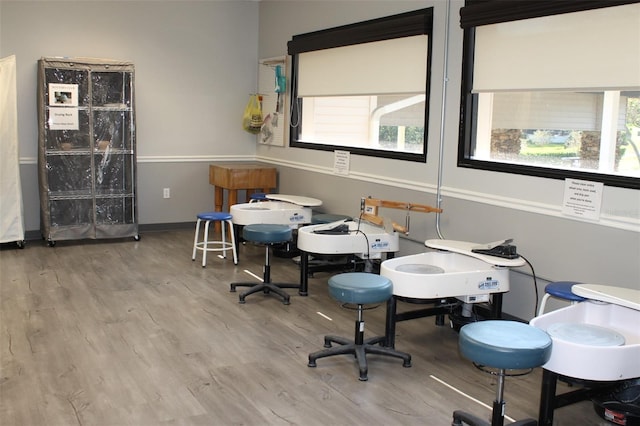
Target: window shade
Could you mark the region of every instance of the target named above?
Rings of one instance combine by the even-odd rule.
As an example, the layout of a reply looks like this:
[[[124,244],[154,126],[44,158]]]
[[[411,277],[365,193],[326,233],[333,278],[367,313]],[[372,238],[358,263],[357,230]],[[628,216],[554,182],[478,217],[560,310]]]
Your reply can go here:
[[[466,0],[465,5],[460,11],[460,26],[464,29],[484,25],[553,15],[615,6],[625,4],[638,3],[638,0]]]
[[[481,26],[475,28],[475,49],[473,83],[473,92],[513,90],[613,90],[638,89],[640,83],[640,3],[632,4]]]
[[[425,93],[427,76],[428,35],[420,35],[300,53],[298,57],[298,96],[327,96]]]

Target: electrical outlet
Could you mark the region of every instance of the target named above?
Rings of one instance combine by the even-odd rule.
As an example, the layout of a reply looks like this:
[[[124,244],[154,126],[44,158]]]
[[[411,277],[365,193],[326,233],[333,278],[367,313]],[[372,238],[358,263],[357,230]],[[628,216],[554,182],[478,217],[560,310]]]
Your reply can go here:
[[[164,188],[163,191],[163,198],[168,199],[170,198],[170,188]]]

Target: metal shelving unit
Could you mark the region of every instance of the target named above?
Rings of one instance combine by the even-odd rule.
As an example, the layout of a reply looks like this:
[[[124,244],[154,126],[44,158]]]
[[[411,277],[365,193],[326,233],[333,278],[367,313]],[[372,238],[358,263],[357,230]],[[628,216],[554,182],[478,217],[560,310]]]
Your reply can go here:
[[[129,62],[87,58],[42,58],[38,64],[39,175],[41,216],[41,233],[51,246],[58,240],[117,238],[130,236],[139,239],[137,217],[135,116],[134,105],[134,65]]]

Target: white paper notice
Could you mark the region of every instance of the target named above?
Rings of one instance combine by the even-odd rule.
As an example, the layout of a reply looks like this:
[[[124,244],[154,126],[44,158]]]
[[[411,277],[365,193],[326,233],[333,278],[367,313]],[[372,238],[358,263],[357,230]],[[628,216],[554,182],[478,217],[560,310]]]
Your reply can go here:
[[[49,83],[49,106],[78,106],[78,85],[76,84],[53,83]]]
[[[49,110],[49,130],[79,130],[78,108],[52,107]]]
[[[334,174],[347,175],[349,174],[350,151],[334,151]]]
[[[603,183],[572,179],[565,179],[565,186],[562,213],[569,216],[573,216],[591,220],[599,220],[600,216],[601,205],[603,189]]]

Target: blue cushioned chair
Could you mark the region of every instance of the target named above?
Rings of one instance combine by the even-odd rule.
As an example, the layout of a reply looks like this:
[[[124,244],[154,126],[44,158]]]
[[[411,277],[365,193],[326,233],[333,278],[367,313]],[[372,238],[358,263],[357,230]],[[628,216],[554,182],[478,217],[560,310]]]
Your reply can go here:
[[[498,381],[496,391],[496,398],[493,404],[492,418],[490,423],[471,414],[461,411],[454,411],[452,426],[468,425],[473,426],[504,426],[505,403],[503,398],[504,390],[504,378],[508,375],[505,370],[531,370],[544,364],[548,361],[551,355],[552,340],[550,336],[544,331],[528,324],[514,321],[492,320],[487,320],[464,325],[460,330],[459,341],[459,348],[462,355],[472,361],[476,367],[488,372],[486,367],[498,370],[489,373],[497,375]],[[536,426],[538,421],[531,419],[513,422],[511,426]]]
[[[357,319],[355,323],[355,337],[353,341],[342,337],[327,335],[324,339],[324,349],[309,355],[308,367],[316,367],[316,359],[337,355],[348,354],[355,355],[359,368],[359,380],[364,381],[368,380],[368,368],[366,354],[369,353],[394,357],[403,359],[403,367],[411,367],[411,355],[393,349],[393,348],[378,346],[385,341],[385,336],[364,339],[363,305],[385,303],[392,295],[392,282],[387,278],[376,274],[357,272],[337,274],[329,279],[329,292],[331,297],[344,304],[350,304],[357,305]],[[336,343],[340,346],[332,347],[332,343]]]
[[[262,291],[265,294],[275,293],[281,297],[285,305],[290,304],[290,296],[281,288],[299,288],[300,284],[278,283],[271,282],[270,269],[270,248],[275,245],[290,242],[292,239],[292,231],[290,227],[286,225],[274,224],[251,224],[243,227],[242,233],[245,241],[257,243],[265,246],[265,264],[263,270],[264,274],[262,283],[250,282],[236,282],[230,284],[230,291],[235,292],[237,287],[250,287],[250,289],[244,292],[239,295],[239,303],[244,304],[246,296]]]

